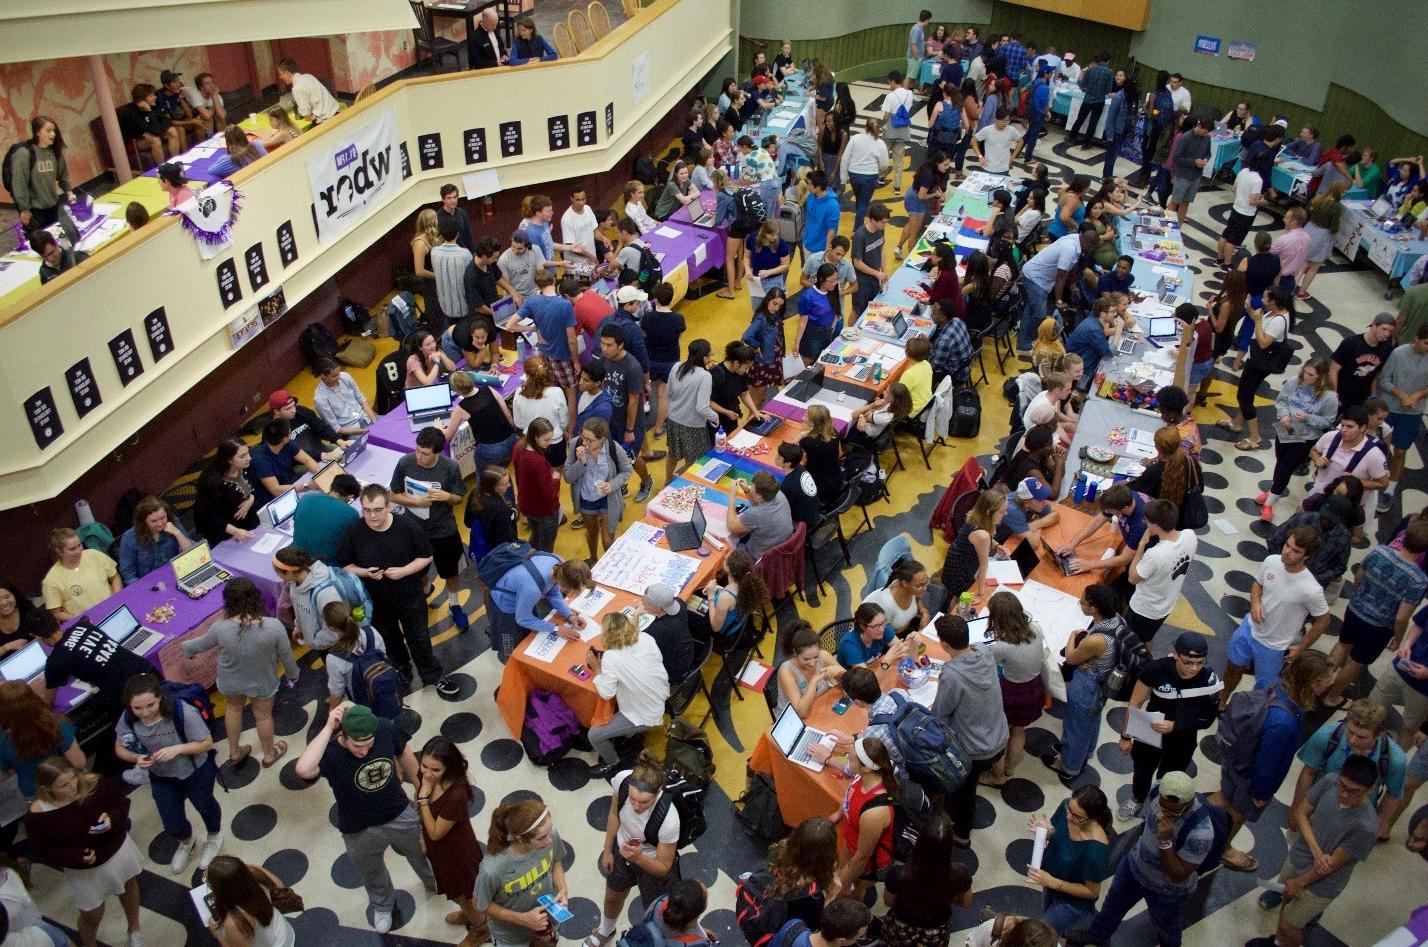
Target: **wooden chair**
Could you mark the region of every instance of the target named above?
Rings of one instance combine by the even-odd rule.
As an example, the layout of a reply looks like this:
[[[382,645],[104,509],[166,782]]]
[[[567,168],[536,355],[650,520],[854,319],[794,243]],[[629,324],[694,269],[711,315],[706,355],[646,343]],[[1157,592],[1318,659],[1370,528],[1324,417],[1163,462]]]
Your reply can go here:
[[[560,59],[576,57],[578,50],[569,27],[565,22],[557,22],[553,29],[553,41]]]
[[[430,60],[433,74],[441,71],[441,60],[448,56],[452,58],[457,69],[460,69],[460,46],[455,42],[439,35],[435,30],[429,10],[423,0],[408,0],[417,20],[417,26],[413,28],[415,58],[420,61],[424,51]]]
[[[622,0],[622,9],[626,16],[633,16],[640,12],[642,5],[641,0]]]
[[[597,41],[609,34],[611,27],[608,11],[600,0],[591,0],[587,8],[587,17],[594,36]]]
[[[377,88],[374,83],[370,83],[358,92],[354,100],[354,104],[361,101],[370,96],[376,94]]]
[[[578,51],[584,51],[594,44],[596,38],[585,12],[577,8],[570,11],[567,18],[568,26],[575,45]]]

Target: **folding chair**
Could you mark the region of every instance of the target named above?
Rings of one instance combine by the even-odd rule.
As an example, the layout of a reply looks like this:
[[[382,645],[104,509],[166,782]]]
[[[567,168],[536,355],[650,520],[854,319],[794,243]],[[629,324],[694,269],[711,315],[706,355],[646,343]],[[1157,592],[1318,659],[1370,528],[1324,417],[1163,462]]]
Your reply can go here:
[[[696,658],[685,678],[673,687],[665,705],[667,713],[673,718],[679,718],[688,708],[696,696],[702,693],[712,709],[712,698],[703,678],[703,670],[709,659],[712,651],[712,643],[707,641],[702,642],[695,640]]]
[[[860,491],[858,483],[847,484],[834,507],[824,514],[811,532],[807,534],[806,545],[809,560],[813,568],[816,584],[820,595],[824,593],[824,579],[819,567],[818,550],[835,538],[839,543],[845,565],[850,566],[851,562],[848,541],[844,534],[841,524],[841,516],[856,503]]]

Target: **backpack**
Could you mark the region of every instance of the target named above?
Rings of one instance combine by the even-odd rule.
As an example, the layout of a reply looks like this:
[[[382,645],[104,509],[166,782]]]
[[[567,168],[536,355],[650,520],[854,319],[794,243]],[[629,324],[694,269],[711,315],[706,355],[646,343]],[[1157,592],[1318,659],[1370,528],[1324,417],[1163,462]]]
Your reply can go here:
[[[803,205],[793,200],[786,200],[779,206],[778,219],[780,231],[780,238],[791,246],[798,244],[801,240],[803,225]]]
[[[206,689],[200,684],[171,681],[161,682],[159,689],[161,696],[168,698],[175,708],[173,720],[177,737],[182,744],[190,741],[185,728],[182,706],[187,706],[195,710],[203,720],[206,728],[210,728],[216,710]],[[133,712],[126,708],[123,712],[123,720],[132,732],[136,722]],[[216,748],[210,748],[206,755],[209,762],[214,762],[216,758]],[[229,791],[220,768],[217,776],[225,792]],[[134,734],[134,740],[146,754],[150,752]]]
[[[894,691],[890,694],[896,707],[892,712],[871,716],[868,723],[889,726],[897,749],[902,757],[909,776],[923,787],[935,793],[949,793],[957,789],[967,778],[969,766],[950,735],[936,716],[916,702],[908,700],[900,693]]]
[[[800,940],[807,941],[807,936],[810,932],[806,923],[799,919],[793,919],[785,922],[777,931],[767,943],[767,947],[794,947]]]
[[[890,806],[893,811],[892,836],[892,856],[895,861],[905,862],[910,858],[920,833],[924,831],[933,814],[933,809],[930,800],[919,784],[914,781],[903,781],[900,785],[900,796],[894,803],[885,792],[869,799],[865,806]]]
[[[102,552],[107,552],[115,543],[114,536],[108,527],[101,523],[93,522],[80,525],[77,530],[78,537],[86,549],[92,549]]]
[[[1208,525],[1209,513],[1204,497],[1204,487],[1199,462],[1192,459],[1190,465],[1193,481],[1184,494],[1179,512],[1178,528],[1182,529],[1197,530]]]
[[[380,359],[374,373],[376,389],[375,410],[380,415],[388,414],[404,403],[405,362],[408,354],[400,349]]]
[[[521,737],[521,743],[529,759],[536,765],[547,766],[561,758],[570,750],[583,744],[588,749],[589,743],[584,741],[584,729],[575,713],[560,696],[544,690],[537,689],[530,692]]]
[[[675,847],[684,848],[690,845],[707,830],[707,821],[704,814],[704,790],[675,769],[668,769],[664,786],[645,825],[645,843],[656,847],[660,844],[659,831],[672,805],[679,815],[679,833]],[[617,812],[624,805],[628,797],[628,777],[618,788]]]
[[[299,347],[310,368],[315,367],[319,360],[324,359],[336,360],[339,349],[339,344],[328,328],[321,323],[314,323],[304,328],[299,338]]]
[[[936,144],[948,149],[955,147],[958,142],[961,125],[961,109],[950,105],[944,99],[942,107],[933,126],[929,131],[929,138]]]
[[[980,397],[975,387],[956,388],[953,394],[953,406],[949,432],[950,436],[960,438],[976,438],[980,430],[981,410]]]
[[[1214,833],[1212,843],[1204,858],[1195,869],[1198,874],[1202,875],[1218,867],[1229,841],[1229,817],[1224,809],[1210,803],[1203,793],[1197,793],[1196,798],[1203,817],[1193,820],[1187,820],[1176,834],[1175,845],[1177,849],[1183,847],[1190,833],[1204,823],[1208,818]],[[1146,820],[1139,826],[1122,833],[1116,838],[1109,863],[1112,870],[1139,842],[1150,820]]]
[[[650,247],[645,244],[641,243],[636,245],[640,256],[639,269],[636,275],[638,284],[642,290],[649,293],[663,281],[663,271],[661,262]]]
[[[1348,474],[1353,472],[1372,448],[1382,443],[1376,438],[1366,436],[1361,446],[1353,455],[1345,468],[1344,473]],[[1336,454],[1341,444],[1342,436],[1341,431],[1336,431],[1332,438],[1325,456],[1331,458]]]
[[[781,896],[774,896],[769,894],[776,880],[771,872],[765,869],[744,875],[737,883],[735,893],[735,921],[750,947],[769,947],[770,943],[788,923],[787,919],[789,896],[796,893],[799,897],[819,895],[820,891],[815,883],[805,890]]]
[[[339,304],[339,313],[343,320],[344,326],[352,332],[358,334],[368,333],[372,327],[373,319],[367,307],[352,299],[342,298]]]
[[[616,947],[672,947],[678,945],[712,944],[701,928],[695,933],[666,936],[655,919],[668,899],[667,894],[657,898],[651,906],[642,921],[631,927],[617,942]]]
[[[632,177],[651,188],[661,185],[659,169],[653,158],[647,155],[640,155],[634,161]]]
[[[548,584],[531,560],[536,555],[555,556],[534,549],[528,542],[517,540],[491,547],[477,566],[478,576],[487,589],[493,588],[506,574],[519,565],[524,565],[538,586],[543,588]]]
[[[754,188],[741,188],[734,194],[734,204],[739,228],[752,233],[768,218],[768,211],[763,202]]]
[[[403,675],[389,662],[385,653],[377,647],[376,639],[370,627],[363,625],[362,629],[363,639],[363,649],[361,653],[347,655],[352,671],[349,695],[357,703],[370,708],[377,716],[393,721],[403,708],[403,696],[406,692],[407,682]]]
[[[420,310],[412,293],[408,291],[400,291],[384,307],[388,333],[393,338],[404,339],[416,329]]]
[[[1219,716],[1216,739],[1223,764],[1238,769],[1243,769],[1255,763],[1261,733],[1270,708],[1276,705],[1288,711],[1297,720],[1302,716],[1298,709],[1280,698],[1277,684],[1264,688],[1238,692],[1232,695],[1225,709]]]
[[[676,717],[666,731],[665,765],[672,771],[676,772],[702,789],[707,788],[715,771],[715,767],[708,737],[703,730]]]
[[[31,168],[33,169],[36,153],[34,144],[30,141],[22,141],[11,145],[4,154],[3,166],[0,170],[0,182],[8,193],[14,194],[14,183],[13,160],[17,152],[23,149],[28,149],[30,153]]]
[[[784,822],[772,778],[768,774],[750,770],[745,790],[735,802],[736,818],[754,840],[768,846],[789,835],[790,829]]]
[[[348,606],[354,620],[361,624],[370,620],[374,612],[371,598],[362,580],[352,573],[340,568],[330,567],[328,579],[320,583],[310,591],[310,600],[314,613],[321,615],[321,610],[317,602],[318,593],[329,587],[335,588],[341,599]]]
[[[1122,619],[1111,638],[1115,656],[1113,666],[1102,682],[1102,688],[1108,700],[1129,701],[1136,682],[1145,666],[1152,660],[1152,656],[1137,634]]]
[[[911,117],[904,97],[899,96],[899,102],[896,108],[892,111],[889,123],[890,127],[897,128],[906,128],[911,126]],[[889,100],[900,90],[893,90],[888,95]]]

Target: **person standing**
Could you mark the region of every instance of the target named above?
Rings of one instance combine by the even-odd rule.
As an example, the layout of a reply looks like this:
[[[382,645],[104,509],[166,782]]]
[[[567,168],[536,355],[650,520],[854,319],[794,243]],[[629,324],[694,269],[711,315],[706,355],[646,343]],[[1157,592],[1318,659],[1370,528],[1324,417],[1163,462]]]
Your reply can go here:
[[[538,899],[548,896],[563,907],[570,902],[562,862],[570,852],[554,826],[551,812],[538,797],[498,806],[492,814],[489,835],[475,890],[476,908],[486,912],[493,939],[503,947],[523,947],[534,942],[551,945],[556,939],[556,925]]]
[[[61,204],[76,199],[70,183],[68,166],[65,156],[65,142],[54,119],[38,114],[30,122],[31,138],[13,152],[9,169],[13,199],[19,211],[20,222],[27,233],[35,233],[57,223]]]
[[[1081,147],[1090,147],[1092,140],[1098,137],[1096,130],[1105,107],[1105,100],[1113,90],[1115,76],[1108,64],[1110,57],[1108,52],[1103,51],[1097,54],[1093,63],[1080,75],[1078,83],[1084,94],[1083,101],[1076,118],[1069,127],[1067,135],[1068,143],[1073,144],[1084,120],[1087,127],[1081,139]],[[1107,137],[1113,139],[1113,132],[1108,126]]]
[[[932,18],[932,13],[928,10],[924,9],[919,12],[917,21],[912,25],[909,31],[906,54],[906,75],[914,77],[920,76],[922,61],[926,54],[926,29]]]
[[[631,889],[638,886],[642,903],[649,904],[667,894],[672,884],[681,878],[677,847],[680,830],[680,814],[673,804],[673,798],[664,793],[665,771],[661,761],[647,751],[642,751],[631,769],[615,774],[611,781],[612,790],[599,862],[605,885],[600,926],[586,942],[601,945],[610,942]]]
[[[468,763],[454,743],[445,737],[435,736],[426,743],[419,756],[415,803],[421,820],[423,843],[436,880],[437,891],[456,903],[458,909],[445,916],[446,923],[466,927],[467,934],[457,947],[474,947],[492,940],[485,913],[474,906],[474,892],[483,854],[471,824],[470,808],[474,794],[468,778]]]
[[[990,174],[1009,174],[1011,163],[1020,153],[1025,132],[1020,128],[1010,124],[1010,111],[1004,106],[995,109],[993,121],[982,126],[971,138],[971,147],[983,170]],[[987,106],[983,107],[983,119],[988,115]]]
[[[296,947],[296,935],[290,923],[274,905],[270,891],[283,886],[281,880],[261,866],[250,866],[232,856],[218,856],[205,873],[204,881],[209,887],[212,899],[212,916],[207,925],[210,932],[222,947],[238,947],[245,944],[260,947]]]
[[[1185,226],[1186,216],[1204,178],[1203,169],[1210,159],[1210,141],[1209,137],[1212,121],[1208,118],[1201,118],[1195,124],[1192,131],[1180,135],[1171,149],[1171,159],[1173,167],[1173,181],[1169,209],[1176,213],[1181,229]]]
[[[1416,440],[1423,427],[1422,411],[1428,394],[1428,324],[1418,325],[1410,341],[1395,348],[1386,361],[1377,379],[1377,390],[1389,408],[1388,420],[1393,431],[1392,444],[1393,452],[1389,470],[1389,481],[1380,496],[1391,502],[1406,463],[1407,452]]]
[[[1332,374],[1328,361],[1320,357],[1313,357],[1306,360],[1295,377],[1286,381],[1275,401],[1276,422],[1273,428],[1275,435],[1275,463],[1270,487],[1255,498],[1262,507],[1261,520],[1272,523],[1273,506],[1287,495],[1290,478],[1294,472],[1308,461],[1312,445],[1329,429],[1334,426],[1341,402],[1338,394],[1329,390]]]
[[[1334,351],[1328,367],[1329,382],[1338,395],[1339,403],[1345,405],[1361,404],[1374,394],[1376,380],[1394,350],[1395,326],[1396,320],[1393,314],[1385,312],[1376,315],[1365,332],[1345,338]],[[1392,495],[1386,491],[1381,496],[1380,502],[1386,504],[1385,498]]]
[[[1198,547],[1198,538],[1192,529],[1176,529],[1179,513],[1175,503],[1157,498],[1145,505],[1146,527],[1127,570],[1127,578],[1134,587],[1125,618],[1131,629],[1149,649],[1154,637],[1179,601],[1183,584]]]
[[[1241,248],[1253,225],[1259,206],[1262,202],[1263,179],[1253,167],[1244,165],[1235,177],[1234,186],[1234,197],[1228,222],[1217,243],[1217,257],[1220,267],[1225,270],[1230,269],[1236,254]]]
[[[336,550],[342,534],[351,524],[360,520],[360,515],[351,503],[360,496],[361,484],[353,475],[344,473],[333,477],[328,492],[308,491],[300,498],[293,516],[293,536],[292,547],[304,551],[330,565],[336,566]]]
[[[1111,814],[1105,794],[1098,786],[1087,785],[1080,788],[1058,806],[1050,819],[1038,814],[1029,820],[1029,829],[1045,828],[1047,835],[1047,846],[1040,868],[1028,868],[1027,879],[1042,886],[1042,918],[1059,933],[1066,934],[1093,917],[1102,882],[1110,875],[1111,838]]]
[[[953,845],[970,847],[978,780],[982,773],[990,771],[1005,752],[1009,738],[1009,727],[1002,703],[997,666],[989,648],[971,646],[967,621],[956,615],[944,615],[935,622],[938,637],[951,654],[943,668],[932,709],[967,757],[969,771],[963,784],[944,798],[943,805],[954,826]]]
[[[840,151],[836,166],[830,170],[825,169],[825,182],[829,185],[839,182],[847,182],[855,194],[854,227],[855,234],[862,225],[880,176],[888,170],[890,163],[888,147],[883,138],[883,123],[877,119],[869,119],[862,130],[848,138]],[[840,128],[839,134],[847,137],[847,131]],[[821,245],[815,249],[823,250],[825,246]],[[825,152],[825,165],[828,156]]]
[[[406,858],[410,866],[429,891],[437,890],[437,882],[421,844],[422,822],[401,784],[404,780],[420,786],[418,765],[409,745],[409,737],[391,722],[378,718],[368,707],[343,702],[329,712],[325,723],[296,761],[296,774],[305,781],[325,777],[335,797],[335,820],[347,854],[361,878],[369,900],[372,928],[381,935],[391,930],[396,895],[383,857],[389,847]]]
[[[1062,740],[1058,751],[1044,753],[1039,757],[1042,763],[1058,774],[1063,784],[1069,785],[1081,772],[1097,744],[1106,694],[1103,683],[1115,665],[1116,650],[1115,641],[1124,633],[1125,621],[1120,613],[1120,598],[1110,585],[1099,583],[1088,586],[1082,593],[1079,604],[1082,613],[1092,619],[1088,628],[1069,637],[1063,655],[1072,675],[1067,685],[1067,712],[1064,716]]]
[[[430,267],[435,276],[438,300],[442,311],[450,322],[457,322],[470,311],[465,293],[465,273],[474,261],[472,252],[457,243],[460,234],[459,225],[454,217],[449,216],[438,222],[438,234],[442,242],[430,251]],[[436,334],[442,335],[447,325],[441,324]]]
[[[422,579],[433,558],[433,549],[424,529],[414,521],[416,516],[393,516],[391,493],[381,484],[368,484],[361,493],[362,519],[352,524],[344,533],[338,547],[338,560],[347,571],[362,578],[372,599],[374,613],[369,620],[381,633],[394,665],[410,679],[413,660],[424,685],[435,683],[442,694],[458,692],[458,684],[445,678],[433,653],[429,633],[427,604]]]
[[[1122,729],[1119,742],[1121,752],[1130,754],[1133,762],[1132,794],[1120,805],[1117,815],[1122,820],[1132,819],[1138,814],[1155,778],[1163,778],[1168,772],[1188,770],[1197,745],[1200,731],[1211,727],[1216,719],[1221,682],[1206,663],[1209,644],[1205,636],[1195,632],[1183,632],[1176,637],[1170,656],[1151,661],[1142,668],[1129,702],[1129,708],[1160,715],[1161,719],[1150,723],[1150,728],[1159,735],[1159,745],[1130,737],[1126,728]]]
[[[456,461],[442,453],[448,443],[439,428],[429,427],[418,433],[414,452],[397,460],[390,482],[390,501],[406,508],[406,512],[418,521],[427,538],[438,577],[443,580],[447,607],[455,627],[464,632],[469,628],[469,621],[460,603],[460,571],[465,552],[458,528],[454,511],[465,497],[465,480]],[[426,574],[424,567],[419,574],[424,581]]]
[[[892,176],[894,197],[901,195],[905,161],[911,141],[911,117],[916,109],[915,98],[911,90],[904,87],[905,75],[893,69],[887,76],[888,91],[883,97],[881,118],[884,139],[887,143]]]
[[[852,238],[852,263],[857,274],[857,287],[853,295],[852,305],[854,317],[860,317],[867,306],[886,287],[888,275],[885,269],[885,230],[889,215],[887,208],[880,202],[871,202],[861,226],[856,226]]]
[[[470,253],[474,252],[475,246],[471,230],[470,220],[464,209],[460,207],[460,193],[456,185],[447,183],[439,189],[440,203],[436,210],[439,233],[441,223],[446,220],[452,220],[457,226],[457,245]]]

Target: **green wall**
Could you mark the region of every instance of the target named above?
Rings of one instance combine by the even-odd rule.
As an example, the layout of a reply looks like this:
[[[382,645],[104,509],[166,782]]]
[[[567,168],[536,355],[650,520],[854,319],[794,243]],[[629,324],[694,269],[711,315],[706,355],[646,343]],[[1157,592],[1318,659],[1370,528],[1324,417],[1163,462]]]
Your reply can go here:
[[[907,33],[921,9],[933,10],[935,22],[958,23],[986,23],[990,18],[993,0],[940,0],[935,4],[922,0],[753,0],[743,4],[739,30],[744,36],[804,39],[825,39],[883,26],[900,25],[901,37],[892,49],[893,55],[903,48]]]

